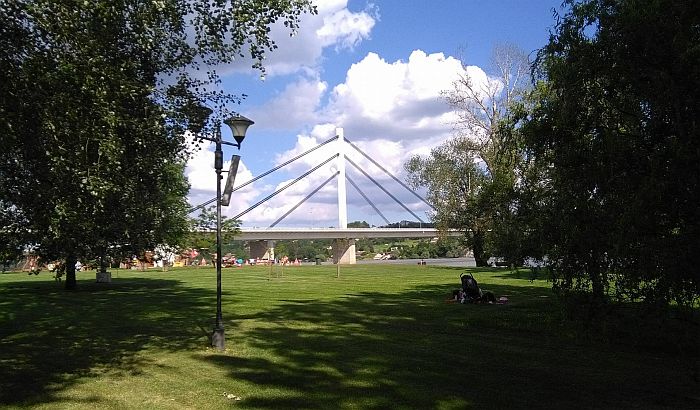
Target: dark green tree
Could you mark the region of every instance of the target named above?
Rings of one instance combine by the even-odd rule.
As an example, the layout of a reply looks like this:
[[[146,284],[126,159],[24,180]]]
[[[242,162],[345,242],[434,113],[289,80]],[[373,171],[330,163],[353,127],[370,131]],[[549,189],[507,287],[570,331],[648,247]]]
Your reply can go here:
[[[700,287],[697,258],[700,253],[700,125],[700,30],[700,4],[696,2],[625,0],[591,0],[578,3],[567,1],[571,11],[560,18],[548,44],[539,52],[537,63],[538,84],[535,102],[522,129],[528,146],[538,163],[539,206],[546,218],[541,237],[554,272],[555,287],[565,293],[578,290],[589,293],[596,305],[612,295],[625,300],[642,300],[657,308],[674,302],[687,306],[697,303]]]
[[[20,240],[28,236],[28,223],[24,217],[11,206],[7,206],[0,200],[0,235],[3,239],[0,243],[0,263],[2,272],[5,272],[8,265],[20,259],[23,253],[24,249],[28,244]]]
[[[347,224],[348,228],[368,228],[370,227],[368,223],[365,221],[354,221]]]
[[[290,30],[296,29],[301,13],[315,11],[308,0],[273,2],[259,0],[223,1],[191,0],[133,1],[6,0],[0,3],[0,143],[4,150],[0,160],[0,202],[13,220],[26,222],[28,228],[13,231],[13,242],[37,245],[37,251],[46,259],[65,258],[67,270],[66,288],[75,288],[75,259],[102,257],[112,253],[139,253],[160,243],[176,244],[187,230],[185,195],[189,189],[182,173],[186,158],[185,131],[200,132],[218,123],[217,118],[207,121],[205,104],[214,105],[219,116],[225,115],[225,108],[238,101],[238,97],[217,90],[219,79],[214,69],[199,73],[200,67],[213,67],[248,54],[256,68],[262,68],[264,53],[277,47],[269,36],[270,25],[281,19]]]

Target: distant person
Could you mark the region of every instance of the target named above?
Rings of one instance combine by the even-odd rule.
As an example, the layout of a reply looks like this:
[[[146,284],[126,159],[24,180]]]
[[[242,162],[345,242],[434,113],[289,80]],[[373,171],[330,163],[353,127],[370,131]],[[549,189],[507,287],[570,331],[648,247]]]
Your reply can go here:
[[[82,264],[78,259],[75,264],[75,270],[76,272],[80,272],[82,269]]]
[[[31,259],[29,265],[29,275],[33,274],[37,275],[39,274],[39,270],[37,267],[36,261],[35,259]]]

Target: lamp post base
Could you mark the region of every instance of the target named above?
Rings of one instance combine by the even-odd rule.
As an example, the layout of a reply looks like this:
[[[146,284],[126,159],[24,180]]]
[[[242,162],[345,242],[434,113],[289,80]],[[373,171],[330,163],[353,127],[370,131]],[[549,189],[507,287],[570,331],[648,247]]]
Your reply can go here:
[[[212,335],[212,338],[211,345],[218,350],[224,350],[225,346],[225,342],[224,329],[222,328],[214,328]]]

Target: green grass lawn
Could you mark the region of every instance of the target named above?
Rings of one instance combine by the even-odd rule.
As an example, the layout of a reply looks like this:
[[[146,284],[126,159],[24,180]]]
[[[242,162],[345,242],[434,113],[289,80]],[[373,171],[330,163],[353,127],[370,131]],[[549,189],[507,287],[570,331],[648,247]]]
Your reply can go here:
[[[472,270],[482,287],[509,298],[508,305],[465,305],[445,303],[464,269],[407,265],[358,265],[341,267],[339,279],[333,265],[268,269],[264,267],[225,268],[223,275],[223,307],[227,350],[220,352],[208,347],[216,309],[215,272],[213,268],[136,271],[113,270],[113,284],[94,284],[94,271],[78,274],[78,291],[68,293],[45,272],[33,277],[21,272],[0,275],[0,408],[12,408],[215,409],[219,408],[314,409],[611,408],[700,408],[700,386],[696,380],[698,352],[680,348],[656,349],[653,328],[622,325],[623,330],[599,334],[590,327],[566,320],[547,282],[505,270]]]

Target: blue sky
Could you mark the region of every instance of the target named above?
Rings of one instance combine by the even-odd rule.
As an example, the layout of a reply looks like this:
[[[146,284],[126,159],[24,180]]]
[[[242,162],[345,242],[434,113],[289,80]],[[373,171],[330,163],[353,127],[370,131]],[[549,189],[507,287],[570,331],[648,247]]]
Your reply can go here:
[[[236,181],[238,185],[309,149],[335,135],[335,128],[343,128],[345,136],[401,180],[406,180],[402,165],[413,155],[427,155],[430,150],[453,135],[454,114],[440,96],[466,67],[478,76],[490,74],[490,57],[494,44],[510,42],[530,54],[545,44],[554,23],[553,10],[560,10],[561,0],[339,0],[317,0],[319,15],[302,17],[300,30],[293,37],[282,27],[274,27],[272,33],[280,48],[267,56],[265,76],[251,70],[249,61],[239,61],[234,65],[219,68],[225,91],[248,96],[236,110],[254,121],[239,153],[242,159]],[[311,155],[236,192],[224,214],[234,216],[337,152],[329,144]],[[267,227],[315,189],[337,169],[337,165],[330,163],[241,218],[244,227]],[[335,179],[289,215],[277,226],[318,227],[338,227],[337,183]],[[186,173],[191,184],[190,203],[196,205],[215,196],[212,146],[191,157]],[[429,208],[352,149],[348,156],[423,220],[429,221]],[[415,218],[349,164],[347,173],[391,222]],[[383,225],[385,220],[347,183],[348,221],[363,220],[373,225]],[[233,149],[224,153],[226,158],[235,153]]]

